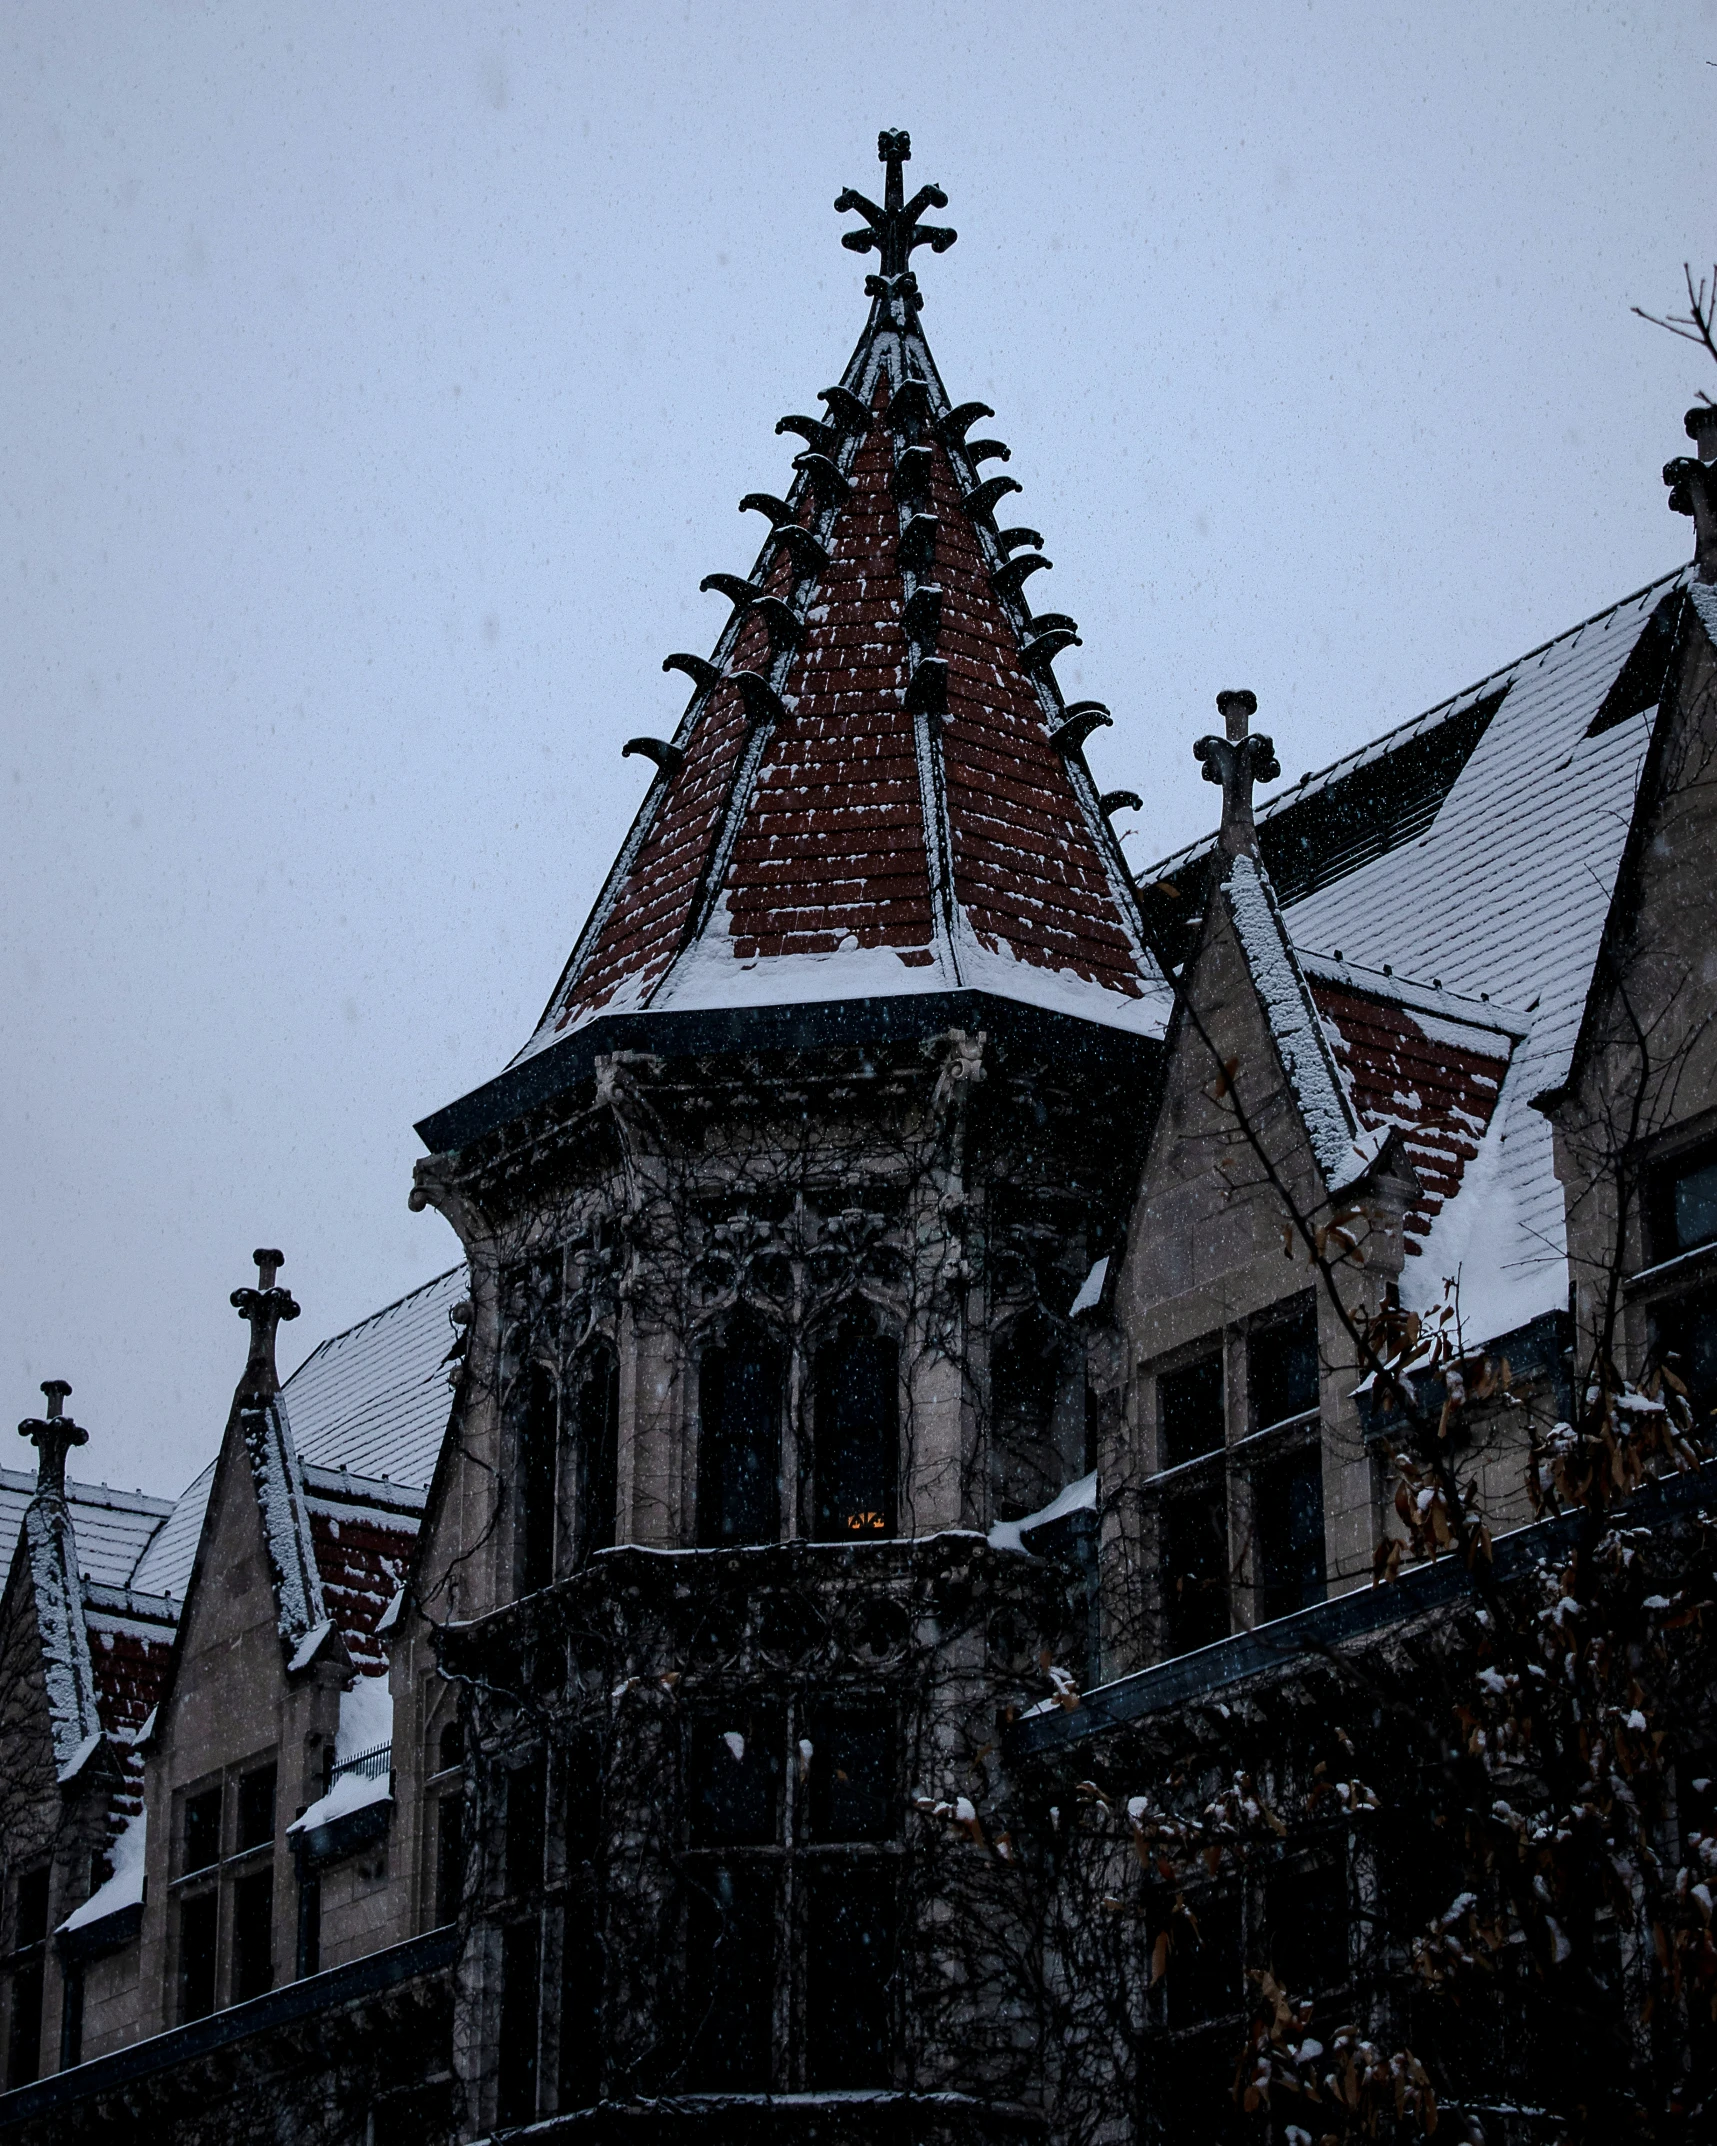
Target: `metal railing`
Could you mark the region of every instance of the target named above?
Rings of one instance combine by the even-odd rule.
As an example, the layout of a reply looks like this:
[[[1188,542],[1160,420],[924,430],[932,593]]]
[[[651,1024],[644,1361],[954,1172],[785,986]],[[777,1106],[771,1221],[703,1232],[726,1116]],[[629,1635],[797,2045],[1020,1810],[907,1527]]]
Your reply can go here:
[[[391,1741],[335,1764],[329,1776],[329,1784],[352,1773],[375,1778],[391,1771]]]

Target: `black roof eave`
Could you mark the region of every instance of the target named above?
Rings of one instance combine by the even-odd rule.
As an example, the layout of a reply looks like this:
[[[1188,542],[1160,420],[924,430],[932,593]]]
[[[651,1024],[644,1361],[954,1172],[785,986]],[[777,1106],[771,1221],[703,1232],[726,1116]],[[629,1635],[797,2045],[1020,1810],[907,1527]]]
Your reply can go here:
[[[1146,1070],[1159,1045],[1158,1038],[975,989],[803,1003],[677,1012],[643,1011],[601,1016],[418,1122],[414,1128],[430,1153],[457,1151],[593,1077],[596,1059],[622,1051],[640,1051],[668,1058],[814,1049],[920,1040],[959,1027],[986,1031],[1015,1046],[1048,1048],[1112,1078]]]

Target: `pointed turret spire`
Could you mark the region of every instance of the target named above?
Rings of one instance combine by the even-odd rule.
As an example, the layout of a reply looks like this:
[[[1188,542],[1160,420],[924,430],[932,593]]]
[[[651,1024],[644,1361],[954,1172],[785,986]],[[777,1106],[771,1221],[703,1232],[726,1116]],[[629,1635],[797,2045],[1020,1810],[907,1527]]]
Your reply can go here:
[[[634,736],[626,748],[653,764],[639,815],[522,1059],[533,1059],[602,1018],[862,1001],[974,989],[1111,1027],[1161,1034],[1168,996],[1145,948],[1127,867],[1084,757],[1085,738],[1109,716],[1096,702],[1064,703],[1054,665],[1080,638],[1065,612],[1034,613],[1024,588],[1051,565],[1031,528],[996,529],[995,506],[1020,481],[979,470],[1009,453],[1000,440],[967,436],[988,405],[950,397],[923,334],[909,261],[918,247],[947,250],[955,233],[921,221],[942,190],[904,191],[907,134],[890,130],[878,144],[888,174],[881,206],[849,190],[838,203],[865,218],[844,243],[882,257],[865,326],[837,385],[820,391],[827,418],[785,417],[778,428],[803,440],[790,484],[747,492],[739,505],[770,525],[752,570],[704,577],[731,607],[710,657],[669,656],[693,689],[673,736]],[[458,1125],[501,1122],[513,1074],[419,1128],[435,1146]]]
[[[88,1442],[88,1432],[63,1413],[64,1403],[73,1390],[68,1382],[59,1379],[43,1380],[41,1388],[48,1402],[46,1418],[24,1419],[18,1426],[19,1434],[33,1441],[38,1451],[36,1498],[51,1496],[64,1500],[66,1462],[70,1449]]]

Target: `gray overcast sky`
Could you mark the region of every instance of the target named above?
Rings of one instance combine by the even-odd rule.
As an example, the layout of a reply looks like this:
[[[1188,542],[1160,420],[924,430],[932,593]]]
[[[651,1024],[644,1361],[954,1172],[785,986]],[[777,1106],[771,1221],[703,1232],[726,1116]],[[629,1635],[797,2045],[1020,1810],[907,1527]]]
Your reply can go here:
[[[406,1212],[416,1118],[494,1073],[528,1033],[646,781],[620,742],[671,727],[684,696],[660,655],[709,646],[725,610],[698,578],[750,564],[761,524],[734,511],[744,490],[784,490],[793,443],[772,426],[836,377],[862,321],[864,262],[839,248],[834,193],[878,186],[877,128],[910,127],[916,180],[943,184],[961,243],[921,265],[928,332],[955,397],[989,401],[1085,644],[1060,677],[1116,710],[1092,757],[1103,779],[1146,794],[1128,850],[1143,863],[1204,826],[1212,799],[1188,752],[1220,685],[1251,684],[1291,777],[1403,719],[1681,561],[1691,546],[1657,478],[1710,367],[1627,310],[1678,301],[1682,263],[1717,251],[1712,6],[992,5],[156,5],[41,2],[0,12],[0,216],[10,268],[0,307],[0,676],[4,676],[0,1355],[10,1421],[39,1409],[39,1379],[63,1374],[94,1437],[79,1472],[171,1492],[213,1451],[244,1350],[228,1299],[257,1243],[280,1244],[305,1316],[282,1336],[288,1362],[457,1256],[445,1224]]]

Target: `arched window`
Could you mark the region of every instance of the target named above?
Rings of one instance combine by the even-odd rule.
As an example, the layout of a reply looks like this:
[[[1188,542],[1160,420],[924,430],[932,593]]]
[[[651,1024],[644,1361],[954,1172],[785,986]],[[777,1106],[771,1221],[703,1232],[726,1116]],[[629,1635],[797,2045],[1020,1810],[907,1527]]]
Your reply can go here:
[[[517,1534],[519,1592],[525,1595],[548,1585],[553,1577],[556,1501],[557,1398],[553,1376],[545,1366],[534,1362],[526,1368],[519,1426]]]
[[[595,1551],[613,1547],[617,1538],[619,1367],[613,1351],[597,1347],[583,1362],[577,1400],[576,1503],[577,1533],[574,1561],[581,1567]]]
[[[781,1425],[783,1382],[781,1352],[764,1330],[751,1322],[735,1322],[724,1343],[705,1348],[700,1367],[699,1542],[707,1547],[778,1541],[781,1530]]]
[[[815,1365],[814,1534],[819,1541],[893,1536],[897,1530],[898,1454],[898,1350],[894,1341],[853,1325],[836,1335],[817,1352]]]

